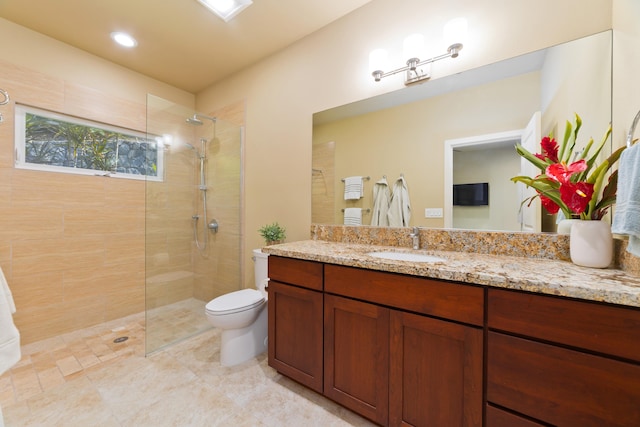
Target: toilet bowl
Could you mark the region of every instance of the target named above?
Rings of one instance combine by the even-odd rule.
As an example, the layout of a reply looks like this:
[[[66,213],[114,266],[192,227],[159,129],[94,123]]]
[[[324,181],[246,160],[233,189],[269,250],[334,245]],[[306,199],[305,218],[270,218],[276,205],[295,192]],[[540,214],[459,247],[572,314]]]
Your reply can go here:
[[[220,361],[222,366],[232,366],[245,362],[267,350],[267,293],[265,289],[268,282],[268,254],[262,253],[261,249],[254,249],[253,254],[256,289],[245,289],[225,294],[212,300],[206,305],[205,312],[208,319],[213,326],[221,329],[221,340]]]

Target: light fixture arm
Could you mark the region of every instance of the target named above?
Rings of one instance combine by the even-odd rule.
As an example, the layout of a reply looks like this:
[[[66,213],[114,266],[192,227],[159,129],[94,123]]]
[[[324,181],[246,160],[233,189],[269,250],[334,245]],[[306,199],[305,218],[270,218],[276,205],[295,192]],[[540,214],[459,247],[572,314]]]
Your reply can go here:
[[[403,72],[406,72],[405,85],[409,85],[430,78],[430,72],[419,69],[419,67],[450,57],[454,58],[458,57],[459,53],[463,46],[461,43],[455,43],[448,47],[447,53],[420,61],[419,58],[411,58],[406,62],[406,66],[387,72],[380,70],[373,71],[372,75],[377,83],[379,81],[383,78]]]

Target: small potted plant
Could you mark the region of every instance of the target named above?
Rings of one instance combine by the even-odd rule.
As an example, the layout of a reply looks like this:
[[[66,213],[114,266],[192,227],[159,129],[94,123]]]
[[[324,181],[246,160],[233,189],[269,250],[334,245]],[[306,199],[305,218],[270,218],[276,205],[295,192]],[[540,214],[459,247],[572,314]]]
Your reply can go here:
[[[258,230],[261,236],[265,239],[266,245],[270,245],[279,243],[283,242],[286,237],[286,232],[285,228],[281,226],[276,222],[275,223],[266,225],[262,227]]]

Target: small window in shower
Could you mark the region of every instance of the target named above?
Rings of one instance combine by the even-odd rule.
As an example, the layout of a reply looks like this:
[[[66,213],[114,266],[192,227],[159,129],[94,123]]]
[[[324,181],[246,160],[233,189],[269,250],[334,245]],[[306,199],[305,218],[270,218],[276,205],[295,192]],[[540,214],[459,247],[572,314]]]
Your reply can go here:
[[[163,145],[158,139],[136,131],[65,115],[22,105],[16,105],[15,121],[16,168],[94,175],[99,175],[138,179],[162,180],[164,153]]]

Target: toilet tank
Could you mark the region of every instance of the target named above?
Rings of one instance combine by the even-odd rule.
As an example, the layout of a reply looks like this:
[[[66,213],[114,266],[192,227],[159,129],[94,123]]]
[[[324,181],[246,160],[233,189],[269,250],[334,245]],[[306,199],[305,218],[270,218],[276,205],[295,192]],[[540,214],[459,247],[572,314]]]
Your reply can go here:
[[[255,281],[255,287],[266,296],[265,287],[267,283],[268,275],[268,258],[269,254],[264,253],[259,249],[254,249],[253,252],[254,267]]]

